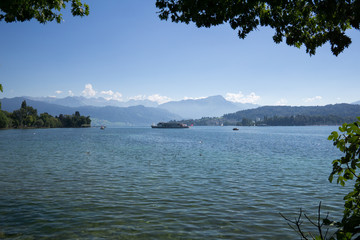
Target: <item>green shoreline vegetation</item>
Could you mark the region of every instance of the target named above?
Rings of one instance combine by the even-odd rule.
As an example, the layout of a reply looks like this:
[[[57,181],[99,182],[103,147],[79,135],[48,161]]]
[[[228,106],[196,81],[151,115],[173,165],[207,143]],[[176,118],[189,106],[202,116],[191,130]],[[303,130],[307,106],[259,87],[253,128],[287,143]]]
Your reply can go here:
[[[193,120],[193,119],[180,121],[176,121],[189,125],[200,126],[264,126],[312,126],[333,125],[338,126],[344,123],[350,123],[355,121],[356,117],[349,116],[345,117],[332,115],[328,116],[320,116],[298,115],[292,116],[280,116],[266,117],[266,116],[262,119],[257,119],[243,118],[239,121],[231,119],[227,119],[223,117],[209,117],[198,119]]]
[[[189,125],[200,126],[222,126],[220,125],[229,126],[310,126],[333,125],[338,126],[344,123],[350,123],[357,121],[357,117],[360,116],[360,105],[356,104],[347,104],[343,103],[339,104],[320,106],[264,106],[252,109],[243,110],[233,113],[224,114],[222,117],[204,117],[200,119],[192,119],[182,120],[181,122]]]
[[[53,116],[47,113],[41,113],[39,117],[37,110],[30,106],[27,106],[25,99],[21,105],[20,109],[16,110],[11,113],[4,111],[0,110],[0,129],[17,129],[40,128],[72,128],[91,127],[91,121],[90,116],[85,117],[80,115],[78,111],[71,115],[65,115],[61,114],[58,116],[53,117]]]

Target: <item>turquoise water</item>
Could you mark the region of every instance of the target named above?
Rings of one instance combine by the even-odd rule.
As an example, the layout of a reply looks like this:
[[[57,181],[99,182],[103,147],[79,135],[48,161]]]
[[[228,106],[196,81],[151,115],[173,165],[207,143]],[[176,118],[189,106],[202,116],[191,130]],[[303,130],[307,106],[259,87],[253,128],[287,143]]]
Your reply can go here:
[[[327,181],[331,168],[331,163],[339,154],[327,137],[337,127],[241,127],[239,131],[232,131],[230,127],[194,127],[189,129],[109,128],[103,131],[99,129],[62,129],[10,130],[0,131],[0,239],[193,239],[299,239],[278,213],[294,218],[301,207],[310,215],[316,215],[318,204],[322,201],[324,214],[328,211],[333,218],[340,218],[346,189]]]

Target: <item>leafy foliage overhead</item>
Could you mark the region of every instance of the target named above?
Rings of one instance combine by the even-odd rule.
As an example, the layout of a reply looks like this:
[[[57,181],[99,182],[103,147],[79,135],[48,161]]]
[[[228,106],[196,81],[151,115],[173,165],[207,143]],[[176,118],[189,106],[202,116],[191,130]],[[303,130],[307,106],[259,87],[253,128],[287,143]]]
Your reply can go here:
[[[306,52],[312,55],[316,53],[316,49],[327,42],[330,43],[332,53],[336,56],[351,44],[351,38],[345,34],[346,30],[353,28],[359,30],[360,24],[360,0],[315,0],[311,1],[305,0],[285,1],[281,0],[267,1],[227,0],[157,0],[156,5],[160,10],[159,15],[160,19],[165,20],[171,19],[174,23],[182,22],[187,24],[193,22],[199,27],[208,27],[215,26],[220,24],[229,23],[234,30],[238,30],[238,34],[240,38],[244,39],[251,31],[255,30],[260,26],[269,26],[275,30],[275,34],[272,39],[277,43],[283,42],[284,37],[287,45],[299,47],[304,44],[306,48]]]
[[[5,22],[28,21],[32,19],[37,19],[40,23],[44,23],[56,20],[56,22],[60,23],[62,19],[62,14],[59,12],[63,9],[65,9],[67,4],[71,2],[71,11],[74,16],[80,16],[82,17],[89,14],[89,7],[87,4],[83,4],[80,0],[0,0],[0,21],[4,20]]]

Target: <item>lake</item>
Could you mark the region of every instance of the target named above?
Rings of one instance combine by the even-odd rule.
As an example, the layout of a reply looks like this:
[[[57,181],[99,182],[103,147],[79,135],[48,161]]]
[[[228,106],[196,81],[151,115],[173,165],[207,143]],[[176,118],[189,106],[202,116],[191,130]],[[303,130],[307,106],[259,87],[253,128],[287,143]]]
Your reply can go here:
[[[112,128],[101,130],[96,128],[80,129],[50,129],[4,130],[0,132],[0,239],[197,239],[300,239],[289,227],[279,212],[292,219],[298,215],[300,207],[310,215],[316,217],[318,205],[322,200],[322,212],[337,220],[342,216],[343,203],[342,199],[347,191],[339,185],[329,183],[327,179],[332,169],[331,162],[341,155],[327,138],[332,131],[337,130],[335,126],[307,127],[239,127],[240,131],[232,131],[232,127],[195,127],[188,129]]]

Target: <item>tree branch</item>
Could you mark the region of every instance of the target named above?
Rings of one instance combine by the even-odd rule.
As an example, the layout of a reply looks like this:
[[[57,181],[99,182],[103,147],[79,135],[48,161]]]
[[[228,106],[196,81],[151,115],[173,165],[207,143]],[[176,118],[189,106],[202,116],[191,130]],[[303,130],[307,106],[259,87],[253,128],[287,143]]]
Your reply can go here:
[[[309,240],[305,235],[301,228],[301,224],[303,223],[301,220],[302,214],[302,210],[300,207],[300,210],[298,218],[295,218],[295,221],[293,221],[285,217],[283,214],[279,213],[288,223],[289,226],[303,238],[301,239],[308,240]],[[292,225],[289,224],[291,223],[296,226],[296,230]]]

